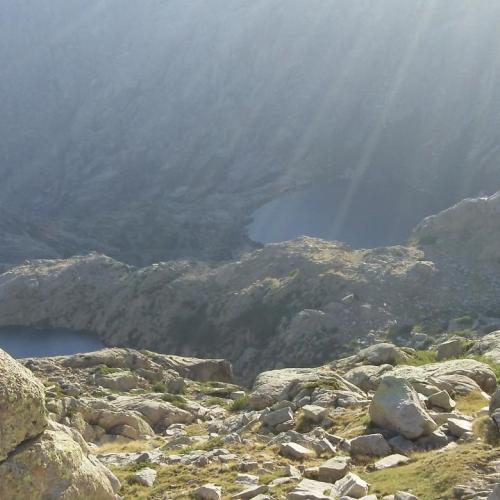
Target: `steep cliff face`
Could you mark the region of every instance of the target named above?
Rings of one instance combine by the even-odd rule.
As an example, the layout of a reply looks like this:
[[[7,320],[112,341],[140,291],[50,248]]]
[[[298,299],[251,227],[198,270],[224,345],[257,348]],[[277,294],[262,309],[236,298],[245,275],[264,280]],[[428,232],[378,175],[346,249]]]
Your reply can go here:
[[[412,193],[423,191],[435,211],[465,196],[500,185],[498,165],[499,61],[497,55],[500,6],[495,0],[434,0],[423,2],[411,0],[299,0],[213,1],[153,0],[146,3],[127,1],[44,0],[11,2],[4,7],[0,21],[0,64],[2,68],[0,115],[0,208],[1,212],[0,263],[17,263],[25,258],[66,256],[96,250],[139,265],[169,258],[225,259],[252,247],[244,229],[255,209],[284,191],[312,184],[348,182],[337,225],[347,227],[353,202],[375,211],[377,205],[355,195],[367,183],[386,178],[391,186],[409,184]],[[405,198],[394,192],[395,212]]]

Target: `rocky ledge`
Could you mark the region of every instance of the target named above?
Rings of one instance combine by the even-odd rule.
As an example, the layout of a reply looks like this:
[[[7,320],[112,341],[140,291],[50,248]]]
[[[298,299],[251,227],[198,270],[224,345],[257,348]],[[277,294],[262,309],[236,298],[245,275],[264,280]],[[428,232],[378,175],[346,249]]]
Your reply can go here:
[[[500,328],[500,265],[497,257],[499,226],[500,194],[492,197],[466,201],[423,222],[413,233],[413,245],[366,250],[355,250],[345,245],[308,238],[267,246],[249,253],[236,261],[215,265],[198,262],[172,261],[139,269],[128,266],[103,255],[93,254],[62,260],[33,261],[0,274],[0,326],[58,327],[96,332],[108,346],[125,346],[188,356],[225,358],[232,362],[240,381],[249,384],[260,371],[287,366],[314,366],[349,354],[388,337],[403,336],[412,347],[425,346],[445,331],[475,330],[481,335]],[[422,332],[428,336],[410,336]]]
[[[220,360],[181,358],[130,349],[106,349],[98,352],[61,357],[22,360],[23,366],[2,352],[0,367],[3,383],[0,426],[0,497],[7,500],[22,498],[78,498],[227,499],[400,499],[496,499],[500,481],[500,391],[497,387],[498,363],[475,354],[471,345],[453,352],[447,340],[435,351],[417,351],[389,343],[375,344],[348,358],[341,358],[316,368],[286,368],[260,373],[251,389],[233,384],[230,363]]]

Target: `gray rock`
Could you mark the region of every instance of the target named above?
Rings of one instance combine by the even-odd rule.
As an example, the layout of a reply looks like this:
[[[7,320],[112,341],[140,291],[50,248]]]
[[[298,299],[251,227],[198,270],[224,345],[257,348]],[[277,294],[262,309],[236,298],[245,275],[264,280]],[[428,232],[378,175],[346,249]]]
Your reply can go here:
[[[418,500],[418,498],[414,495],[410,493],[402,491],[398,491],[394,496],[394,500]]]
[[[437,359],[440,361],[460,357],[465,351],[466,343],[464,339],[459,337],[454,337],[442,343],[438,346],[437,353]]]
[[[442,391],[429,395],[428,400],[431,405],[442,409],[446,411],[452,411],[456,407],[456,403],[450,396],[447,391]]]
[[[140,484],[147,487],[152,487],[155,483],[157,476],[157,472],[153,469],[149,468],[145,468],[138,471],[132,476],[131,480],[136,483]]]
[[[322,482],[330,483],[334,483],[339,480],[343,478],[349,471],[351,461],[349,457],[336,457],[331,459],[319,466],[318,473],[318,479]]]
[[[374,470],[382,470],[406,464],[410,462],[410,458],[403,455],[398,454],[394,454],[386,457],[376,462],[373,466]]]
[[[309,457],[313,456],[314,454],[313,450],[308,449],[301,445],[296,443],[291,442],[289,443],[285,443],[281,444],[280,449],[280,454],[284,456],[289,458],[302,460]]]
[[[206,484],[195,490],[194,495],[195,498],[201,500],[221,500],[222,496],[222,488],[211,484]]]
[[[346,476],[335,483],[335,487],[338,495],[341,496],[347,496],[358,499],[368,494],[369,487],[368,483],[363,480],[357,475],[349,472]]]
[[[380,434],[371,434],[369,435],[363,435],[350,440],[350,445],[351,455],[356,456],[358,455],[363,456],[385,456],[391,453],[391,449],[385,438]]]
[[[394,430],[408,439],[415,439],[421,436],[428,435],[434,431],[437,426],[423,407],[419,399],[417,394],[410,384],[404,379],[391,376],[385,376],[382,380],[374,396],[369,410],[371,419],[374,424],[384,429]]]
[[[267,485],[256,485],[258,486],[253,486],[239,493],[232,496],[231,498],[234,499],[239,499],[243,500],[255,498],[256,496],[267,493],[268,489],[269,489]]]
[[[323,407],[315,405],[306,405],[301,408],[304,413],[304,417],[311,422],[318,423],[328,416],[329,410]]]
[[[286,499],[289,500],[332,500],[335,496],[331,493],[336,491],[332,484],[322,482],[309,479],[303,479],[294,490],[288,493]]]
[[[448,421],[448,428],[450,433],[454,436],[458,438],[462,437],[465,433],[472,432],[472,423],[466,420],[457,418],[449,418]]]
[[[399,454],[408,455],[415,452],[415,446],[413,442],[407,439],[402,436],[397,436],[390,439],[388,442],[391,447],[393,451]]]

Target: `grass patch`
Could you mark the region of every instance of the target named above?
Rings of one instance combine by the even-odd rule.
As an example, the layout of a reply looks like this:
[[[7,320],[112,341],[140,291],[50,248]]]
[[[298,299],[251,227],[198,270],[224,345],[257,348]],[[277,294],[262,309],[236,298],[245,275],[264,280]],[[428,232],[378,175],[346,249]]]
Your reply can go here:
[[[248,408],[249,406],[249,396],[245,395],[233,401],[229,406],[229,411],[236,412],[244,410]]]
[[[415,355],[408,359],[402,360],[399,364],[403,365],[416,366],[420,366],[437,362],[437,351],[429,350],[420,350],[416,351]]]
[[[161,398],[162,400],[171,404],[181,409],[186,410],[188,409],[188,405],[186,399],[183,397],[179,395],[176,394],[164,393]]]
[[[131,440],[128,442],[120,442],[106,443],[98,447],[93,453],[95,454],[118,453],[137,453],[154,449],[164,444],[164,441],[159,439],[153,439],[149,440]]]
[[[338,390],[342,389],[341,385],[338,379],[334,378],[321,378],[321,379],[307,383],[302,387],[313,390],[315,389]]]
[[[151,387],[152,392],[159,393],[166,393],[167,391],[167,387],[164,383],[160,382],[155,382]]]
[[[484,416],[475,420],[473,424],[473,431],[475,436],[481,439],[486,443],[493,446],[498,447],[500,446],[500,432],[497,426],[492,419],[488,416]]]
[[[475,391],[465,396],[459,397],[455,400],[457,404],[456,409],[466,415],[472,416],[480,410],[486,406],[490,403],[484,398],[481,392]]]
[[[99,366],[97,369],[96,373],[102,376],[103,376],[119,372],[123,371],[122,370],[118,368],[113,368],[106,366]]]
[[[456,485],[466,483],[474,477],[475,471],[478,467],[485,466],[491,461],[500,456],[500,450],[495,450],[486,445],[474,443],[460,446],[456,449],[443,453],[432,452],[425,454],[417,454],[413,457],[416,461],[404,466],[368,473],[361,473],[362,477],[372,485],[370,493],[381,496],[393,494],[397,491],[410,491],[419,498],[430,500],[443,500],[453,498],[452,490]]]
[[[354,409],[346,409],[341,413],[335,413],[331,416],[334,423],[332,429],[333,433],[347,439],[350,439],[364,434],[369,427],[371,422],[367,409],[352,408]]]
[[[126,468],[113,467],[112,471],[122,483],[122,487],[119,493],[126,500],[140,500],[166,498],[174,498],[178,500],[190,500],[194,491],[197,487],[207,483],[213,483],[222,487],[224,498],[228,498],[244,489],[242,485],[238,485],[235,481],[237,474],[236,470],[224,468],[221,464],[212,464],[202,468],[186,465],[172,465],[160,467],[153,465],[152,468],[156,469],[158,474],[153,488],[148,488],[131,482],[131,478],[135,472],[134,467]]]

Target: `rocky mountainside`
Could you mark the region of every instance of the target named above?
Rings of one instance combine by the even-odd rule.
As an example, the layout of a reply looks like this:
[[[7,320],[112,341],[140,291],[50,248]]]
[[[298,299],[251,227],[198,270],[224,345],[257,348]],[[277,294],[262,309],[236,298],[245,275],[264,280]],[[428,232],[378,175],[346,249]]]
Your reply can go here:
[[[233,362],[239,378],[248,382],[260,371],[285,366],[309,366],[351,353],[378,340],[399,337],[412,346],[425,346],[448,330],[472,330],[481,335],[500,325],[500,264],[497,257],[500,195],[485,199],[469,200],[423,222],[414,232],[415,246],[356,250],[343,245],[309,238],[268,246],[246,254],[240,260],[220,265],[186,261],[172,261],[136,269],[99,254],[60,260],[34,261],[0,274],[0,326],[58,327],[96,332],[107,345],[137,347],[189,356],[224,357]],[[465,227],[470,234],[467,241],[462,237]]]
[[[374,345],[354,355],[317,368],[288,368],[260,373],[251,389],[236,386],[231,380],[231,365],[225,361],[180,358],[142,350],[113,349],[62,357],[29,359],[21,361],[32,373],[1,352],[0,370],[6,391],[1,392],[0,491],[3,500],[48,498],[109,499],[117,494],[125,500],[147,499],[204,500],[238,499],[277,500],[325,500],[344,499],[425,500],[452,499],[496,500],[500,486],[500,394],[496,378],[500,373],[500,359],[473,356],[477,344],[460,338],[439,344],[436,350],[417,351],[387,343]],[[24,443],[6,458],[2,453],[20,442]],[[42,431],[46,418],[50,419],[49,429]],[[62,463],[71,474],[62,475]],[[43,433],[33,441],[23,439]],[[500,341],[500,331],[493,334]]]
[[[227,259],[252,246],[245,227],[255,209],[286,191],[328,182],[345,187],[346,198],[339,201],[339,225],[349,226],[348,214],[377,210],[377,204],[355,193],[377,193],[398,203],[442,209],[465,196],[500,187],[498,142],[499,60],[497,55],[500,6],[496,0],[378,0],[252,0],[189,0],[151,1],[44,0],[8,2],[0,18],[0,95],[0,263],[11,266],[29,258],[61,258],[95,250],[136,266],[174,258]]]

